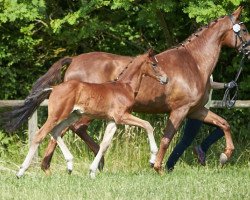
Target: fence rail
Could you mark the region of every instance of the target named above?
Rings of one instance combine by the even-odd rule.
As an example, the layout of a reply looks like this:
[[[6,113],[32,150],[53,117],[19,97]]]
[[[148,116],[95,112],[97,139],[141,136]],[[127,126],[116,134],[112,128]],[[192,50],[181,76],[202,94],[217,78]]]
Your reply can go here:
[[[35,111],[33,115],[30,118],[28,122],[28,133],[29,141],[31,142],[33,137],[36,132],[38,128],[37,122],[38,120],[37,111]],[[23,104],[24,102],[24,100],[0,100],[0,107],[4,107],[19,106]],[[237,100],[235,104],[234,108],[250,108],[250,100]],[[225,108],[225,106],[223,106],[222,101],[215,100],[211,100],[209,103],[210,107],[217,108]],[[46,100],[39,106],[47,106],[48,104],[48,100]]]

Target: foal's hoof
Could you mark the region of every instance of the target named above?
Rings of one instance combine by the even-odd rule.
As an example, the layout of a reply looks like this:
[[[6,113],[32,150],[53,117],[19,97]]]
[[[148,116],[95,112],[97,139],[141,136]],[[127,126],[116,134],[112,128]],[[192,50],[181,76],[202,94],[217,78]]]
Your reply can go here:
[[[19,171],[20,172],[16,173],[16,176],[19,180],[23,175],[23,173]]]
[[[68,161],[67,164],[67,168],[68,174],[71,174],[73,170],[73,162],[72,161]]]
[[[221,153],[220,158],[220,162],[222,166],[228,161],[228,157],[227,156],[225,153]]]
[[[150,166],[150,168],[154,168],[154,164],[156,163],[149,162]]]
[[[95,179],[96,177],[96,173],[90,170],[89,175],[91,179]]]

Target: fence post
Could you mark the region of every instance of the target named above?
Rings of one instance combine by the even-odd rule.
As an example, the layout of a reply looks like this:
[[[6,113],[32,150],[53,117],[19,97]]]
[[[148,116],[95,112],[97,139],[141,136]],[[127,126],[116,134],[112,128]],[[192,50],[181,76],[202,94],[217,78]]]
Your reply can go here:
[[[37,115],[37,111],[35,111],[31,117],[28,122],[28,132],[29,142],[29,146],[31,146],[31,141],[32,143],[33,138],[36,133],[38,129],[37,120],[38,119]],[[34,157],[34,161],[37,162],[38,160],[38,152],[37,150]]]

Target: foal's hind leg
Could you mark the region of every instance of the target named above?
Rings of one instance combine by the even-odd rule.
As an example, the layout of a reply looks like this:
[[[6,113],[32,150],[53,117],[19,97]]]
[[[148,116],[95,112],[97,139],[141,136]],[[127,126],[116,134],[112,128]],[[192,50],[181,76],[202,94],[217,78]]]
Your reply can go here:
[[[45,153],[41,163],[41,169],[48,175],[50,175],[51,174],[50,169],[50,165],[53,155],[55,149],[57,145],[57,142],[52,136],[51,139],[46,150],[45,149]],[[61,133],[61,137],[63,137],[67,130],[65,130],[65,131]]]
[[[153,166],[155,162],[157,151],[158,151],[157,144],[156,144],[153,132],[153,128],[149,122],[141,119],[132,115],[128,113],[124,115],[121,120],[121,123],[129,125],[132,125],[141,127],[145,129],[148,135],[148,136],[150,147],[151,154],[150,161],[149,161],[151,166]]]
[[[31,162],[38,147],[41,142],[49,132],[53,129],[55,122],[52,120],[48,119],[42,127],[42,128],[38,130],[38,131],[34,137],[33,139],[27,155],[17,174],[17,177],[20,178],[28,168],[29,167]]]
[[[115,122],[109,122],[107,126],[104,134],[103,139],[100,145],[100,148],[95,158],[90,167],[90,176],[91,178],[95,178],[95,176],[97,169],[98,165],[100,161],[110,144],[113,137],[115,133],[117,128]]]
[[[192,114],[190,117],[204,121],[206,123],[212,124],[217,126],[221,128],[223,131],[225,135],[226,143],[226,147],[224,153],[221,153],[220,159],[220,163],[223,165],[231,158],[234,148],[234,146],[231,135],[231,131],[230,126],[226,120],[214,113],[205,108],[202,108],[202,109]]]
[[[79,120],[79,118],[82,116],[76,112],[72,112],[69,117],[58,124],[52,131],[52,136],[57,142],[64,156],[66,161],[67,161],[67,168],[69,173],[71,173],[73,169],[73,155],[72,155],[61,137],[61,135],[62,131],[66,129],[68,127],[73,123],[74,123]]]

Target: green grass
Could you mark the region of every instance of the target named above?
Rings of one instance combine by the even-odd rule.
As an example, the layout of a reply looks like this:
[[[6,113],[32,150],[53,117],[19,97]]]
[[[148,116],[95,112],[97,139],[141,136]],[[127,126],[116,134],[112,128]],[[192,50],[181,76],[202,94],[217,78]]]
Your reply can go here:
[[[58,170],[53,169],[54,173],[48,177],[43,174],[40,169],[33,167],[20,180],[15,177],[14,171],[0,170],[0,198],[4,200],[13,199],[18,200],[43,199],[50,200],[92,199],[90,200],[101,199],[156,199],[200,199],[204,200],[207,199],[216,199],[237,200],[250,199],[250,178],[249,167],[244,167],[228,166],[224,169],[213,167],[200,167],[178,166],[174,172],[160,176],[156,174],[153,170],[148,168],[130,171],[130,169],[118,171],[111,170],[110,166],[97,176],[96,180],[91,180],[88,176],[88,169],[77,164],[75,171],[69,176],[60,166]]]
[[[51,166],[52,172],[52,176],[48,177],[40,170],[39,164],[48,140],[44,141],[39,149],[40,158],[38,163],[31,166],[21,179],[16,179],[15,174],[23,161],[28,151],[27,139],[21,133],[12,136],[10,141],[5,141],[5,133],[2,133],[3,138],[0,142],[0,200],[6,200],[10,199],[19,200],[41,200],[72,200],[85,199],[96,200],[117,199],[121,200],[126,199],[157,199],[178,199],[185,200],[190,199],[195,200],[216,199],[235,200],[250,199],[250,146],[248,130],[241,127],[238,131],[234,130],[233,134],[236,149],[231,160],[223,169],[219,167],[218,157],[225,147],[225,141],[222,139],[212,146],[207,154],[207,166],[203,167],[198,165],[192,151],[192,147],[203,139],[208,133],[208,129],[204,127],[197,139],[185,152],[177,164],[173,173],[167,174],[160,176],[150,169],[148,164],[149,156],[149,145],[145,131],[137,127],[120,126],[105,157],[105,167],[103,172],[97,174],[96,180],[91,180],[88,175],[89,166],[94,158],[93,155],[77,136],[69,132],[65,138],[65,142],[74,156],[74,171],[70,176],[66,172],[66,164],[61,152],[57,149],[53,158]],[[105,124],[101,123],[93,123],[90,128],[90,132],[97,142],[101,140]],[[154,123],[157,145],[159,142],[164,128],[165,116],[161,116]],[[176,134],[169,148],[165,157],[164,164],[179,138],[180,134]],[[147,119],[152,122],[150,115]]]

